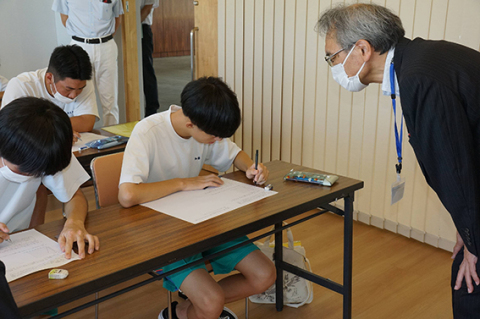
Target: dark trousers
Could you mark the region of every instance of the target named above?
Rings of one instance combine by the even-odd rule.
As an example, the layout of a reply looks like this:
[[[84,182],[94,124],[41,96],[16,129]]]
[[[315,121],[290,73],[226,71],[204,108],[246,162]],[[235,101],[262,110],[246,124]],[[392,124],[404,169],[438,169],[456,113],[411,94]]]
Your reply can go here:
[[[452,276],[451,280],[452,294],[453,311],[454,319],[476,319],[480,318],[480,287],[475,285],[475,282],[473,282],[474,287],[474,291],[469,294],[467,288],[465,280],[463,280],[461,288],[458,290],[453,289],[456,279],[460,264],[462,263],[464,257],[463,250],[458,253],[452,265]],[[480,274],[480,262],[477,262],[476,269],[478,274]]]
[[[0,260],[0,318],[6,318],[13,319],[20,318],[20,314],[17,307],[12,295],[8,284],[5,277],[5,268],[4,264]]]
[[[142,40],[142,49],[143,71],[143,79],[145,99],[145,117],[156,113],[159,107],[157,81],[155,73],[153,66],[153,35],[150,26],[146,24],[142,24],[143,37]]]

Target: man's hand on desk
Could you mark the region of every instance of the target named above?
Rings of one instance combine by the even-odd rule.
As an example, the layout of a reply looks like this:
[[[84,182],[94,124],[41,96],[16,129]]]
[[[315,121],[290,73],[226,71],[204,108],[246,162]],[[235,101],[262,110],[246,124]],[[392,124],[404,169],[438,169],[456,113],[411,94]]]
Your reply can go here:
[[[59,236],[58,241],[61,249],[65,254],[67,259],[71,259],[71,253],[74,242],[77,242],[78,250],[78,254],[82,260],[85,256],[86,241],[88,244],[88,253],[91,254],[96,250],[99,250],[99,241],[98,237],[90,234],[86,230],[83,222],[79,220],[73,220],[67,219],[63,229]]]
[[[10,238],[9,234],[8,236],[9,230],[5,223],[0,223],[0,243],[1,243],[6,240]]]

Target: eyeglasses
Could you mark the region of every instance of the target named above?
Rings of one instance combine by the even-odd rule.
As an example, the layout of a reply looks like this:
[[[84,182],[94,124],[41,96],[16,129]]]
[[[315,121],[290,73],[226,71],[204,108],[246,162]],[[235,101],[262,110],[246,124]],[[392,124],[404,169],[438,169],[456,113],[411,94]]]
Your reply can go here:
[[[326,57],[324,58],[327,63],[330,67],[333,67],[333,60],[337,54],[338,55],[341,52],[347,49],[348,48],[343,48],[328,56],[324,56]]]

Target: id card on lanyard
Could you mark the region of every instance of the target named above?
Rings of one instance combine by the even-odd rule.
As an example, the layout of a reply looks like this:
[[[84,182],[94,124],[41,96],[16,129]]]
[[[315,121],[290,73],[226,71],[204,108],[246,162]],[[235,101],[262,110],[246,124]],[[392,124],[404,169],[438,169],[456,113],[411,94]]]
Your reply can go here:
[[[397,177],[396,181],[392,184],[391,193],[391,205],[395,204],[403,198],[405,187],[405,179],[401,178],[402,162],[402,153],[403,131],[403,111],[402,113],[401,122],[400,126],[401,126],[400,134],[399,134],[397,125],[396,114],[395,73],[393,59],[390,68],[390,73],[391,95],[392,103],[394,114],[394,129],[396,146],[397,156],[398,163],[395,165]]]

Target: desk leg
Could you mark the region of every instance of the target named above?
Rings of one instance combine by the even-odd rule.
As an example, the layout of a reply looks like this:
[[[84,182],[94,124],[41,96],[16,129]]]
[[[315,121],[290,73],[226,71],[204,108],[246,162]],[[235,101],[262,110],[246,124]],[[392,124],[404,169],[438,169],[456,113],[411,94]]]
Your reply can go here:
[[[352,266],[353,244],[353,207],[354,193],[350,193],[347,197],[344,198],[344,262],[343,295],[343,319],[350,319],[352,314]]]
[[[282,238],[282,231],[280,231],[275,233],[275,249],[274,258],[276,269],[276,307],[277,311],[282,311],[283,307],[283,271],[281,267],[280,263],[283,259]],[[278,229],[282,227],[282,223],[275,224],[275,229]]]

